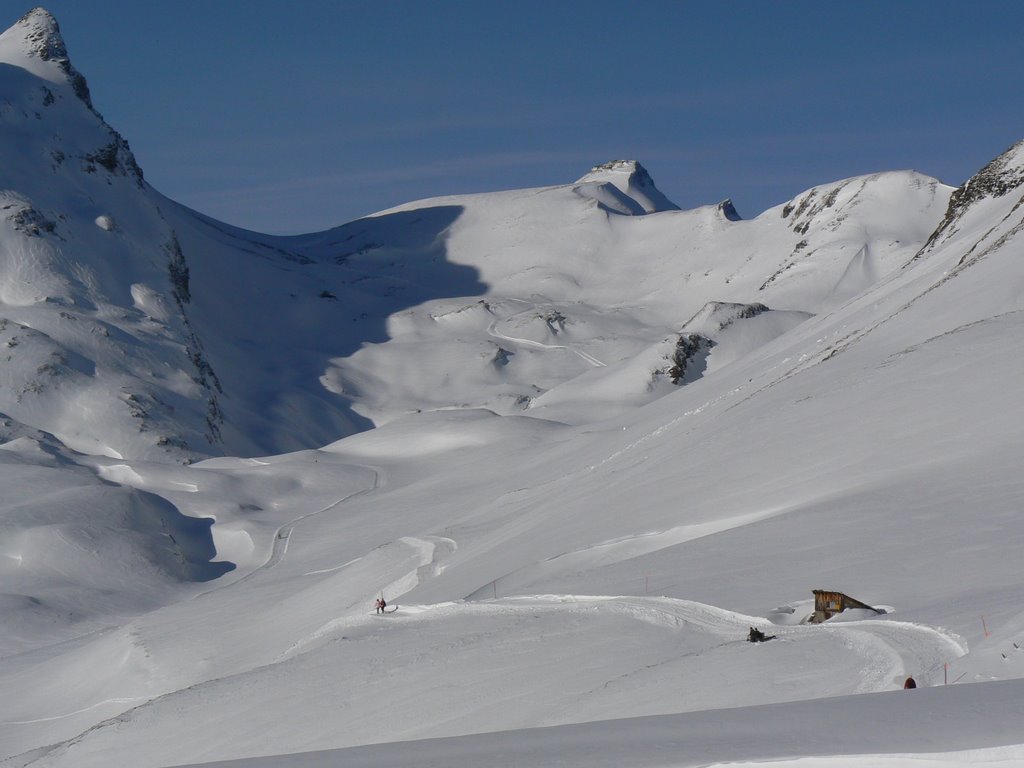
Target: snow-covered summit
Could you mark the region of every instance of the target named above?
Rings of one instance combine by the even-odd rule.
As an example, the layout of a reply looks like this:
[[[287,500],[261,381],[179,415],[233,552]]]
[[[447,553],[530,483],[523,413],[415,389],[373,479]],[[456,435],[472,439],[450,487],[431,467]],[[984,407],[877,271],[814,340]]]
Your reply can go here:
[[[888,182],[850,183],[843,193],[812,192],[808,196],[839,201],[816,216],[814,204],[791,216],[742,221],[730,201],[684,212],[662,194],[645,168],[634,159],[598,164],[576,182],[539,189],[455,196],[410,203],[322,233],[293,238],[272,238],[240,231],[185,210],[148,188],[125,141],[72,89],[75,73],[53,16],[36,8],[0,37],[0,55],[12,65],[0,73],[0,98],[19,107],[8,114],[4,137],[11,160],[0,171],[0,189],[9,190],[0,220],[10,230],[0,251],[0,297],[45,317],[46,345],[27,343],[21,327],[45,327],[18,314],[10,370],[18,372],[14,394],[0,393],[0,410],[34,428],[57,434],[78,449],[128,457],[158,456],[169,448],[253,455],[322,444],[406,413],[438,407],[488,407],[499,413],[522,410],[540,396],[598,365],[629,361],[672,333],[708,301],[753,303],[810,313],[857,293],[920,248],[947,203],[937,182],[895,175]],[[40,382],[49,354],[79,363]],[[103,406],[67,407],[70,391],[87,392]],[[307,338],[301,361],[278,365],[294,351],[294,338]],[[910,210],[879,227],[876,211]],[[105,329],[82,341],[87,319]],[[449,364],[461,372],[449,380]]]
[[[933,178],[915,171],[906,170],[882,172],[853,177],[816,186],[798,195],[783,205],[769,210],[762,215],[780,215],[795,233],[804,234],[815,228],[835,229],[855,213],[859,218],[886,223],[903,218],[906,214],[895,209],[918,211],[925,200],[930,205],[933,200],[945,200],[953,189]]]
[[[21,67],[55,84],[68,84],[79,98],[92,108],[92,103],[85,77],[72,66],[57,20],[45,8],[37,7],[27,13],[0,36],[0,62]]]
[[[55,61],[59,63],[68,61],[66,46],[60,33],[59,25],[54,17],[45,8],[37,7],[28,12],[5,32],[1,39],[21,40],[26,55],[37,57],[45,61]]]
[[[648,213],[673,210],[680,210],[678,206],[666,197],[655,185],[648,171],[637,160],[616,160],[595,166],[575,183],[579,185],[593,184],[602,185],[611,185],[631,200],[639,204],[641,212]]]

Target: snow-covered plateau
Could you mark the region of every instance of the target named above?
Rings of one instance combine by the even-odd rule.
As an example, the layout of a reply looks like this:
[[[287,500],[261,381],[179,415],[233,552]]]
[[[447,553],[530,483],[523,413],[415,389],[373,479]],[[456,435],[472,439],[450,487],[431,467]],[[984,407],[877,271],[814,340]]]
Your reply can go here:
[[[155,768],[213,763],[234,768],[763,765],[826,768],[1024,765],[1024,355],[1024,142],[1008,150],[957,189],[915,171],[880,173],[823,184],[746,221],[729,202],[679,211],[636,161],[611,161],[562,186],[420,200],[319,233],[284,238],[243,231],[180,206],[149,186],[127,143],[99,114],[49,12],[35,8],[0,37],[0,682],[0,766]],[[840,591],[870,606],[810,624],[815,589]],[[751,627],[776,637],[747,643]]]

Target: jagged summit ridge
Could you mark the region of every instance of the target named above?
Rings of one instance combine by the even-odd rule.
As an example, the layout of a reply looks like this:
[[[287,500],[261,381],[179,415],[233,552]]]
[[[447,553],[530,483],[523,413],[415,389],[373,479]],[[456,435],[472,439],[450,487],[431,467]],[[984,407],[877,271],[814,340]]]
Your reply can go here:
[[[649,174],[645,168],[636,160],[614,160],[596,165],[591,168],[587,175],[600,174],[607,172],[623,173],[641,179],[646,179],[648,182],[653,183]],[[584,181],[587,177],[585,177],[579,181]]]
[[[81,159],[81,168],[91,173],[98,167],[117,175],[130,177],[139,184],[143,184],[143,175],[127,143],[103,118],[93,105],[86,79],[72,64],[57,21],[46,9],[37,7],[27,13],[0,35],[0,63],[9,65],[12,70],[0,79],[0,98],[9,104],[21,103],[20,117],[9,116],[9,120],[23,121],[18,131],[26,141],[38,144],[37,149],[20,151],[19,158],[26,163],[32,155],[49,157],[52,172],[72,158]],[[46,126],[46,130],[28,130],[36,122]],[[16,69],[31,76],[27,78],[16,75]]]
[[[951,194],[944,218],[925,244],[915,256],[915,260],[931,250],[937,245],[955,237],[977,210],[991,205],[1008,207],[1006,215],[1012,213],[1024,200],[1019,191],[1024,185],[1024,140],[1016,143],[987,164]],[[1008,202],[999,200],[1015,194]]]
[[[592,167],[589,172],[578,180],[575,184],[582,185],[591,183],[611,185],[640,205],[644,213],[651,213],[672,210],[680,210],[678,206],[666,197],[656,186],[648,171],[637,160],[614,160]]]
[[[963,185],[954,196],[962,198],[979,199],[986,197],[1002,197],[1024,184],[1024,140],[1016,143],[1003,153],[989,163]]]
[[[45,61],[62,61],[66,62],[68,58],[66,46],[60,33],[59,25],[54,17],[45,8],[37,7],[28,12],[12,26],[11,30],[21,31],[27,44],[26,51],[29,55],[37,56]]]
[[[36,7],[29,11],[0,36],[0,61],[22,66],[37,75],[53,81],[67,80],[76,95],[90,108],[94,109],[86,80],[72,65],[57,21],[51,13],[42,7]]]

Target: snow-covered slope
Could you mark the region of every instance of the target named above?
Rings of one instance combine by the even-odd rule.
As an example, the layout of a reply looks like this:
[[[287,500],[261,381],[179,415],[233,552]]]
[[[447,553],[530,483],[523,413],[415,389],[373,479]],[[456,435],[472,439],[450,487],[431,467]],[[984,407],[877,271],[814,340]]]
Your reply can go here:
[[[818,186],[748,221],[726,203],[680,212],[636,162],[616,160],[565,186],[417,201],[322,233],[283,238],[242,231],[183,208],[148,187],[125,142],[99,117],[48,13],[35,9],[0,38],[0,114],[4,152],[0,238],[0,473],[5,493],[0,505],[0,685],[0,765],[165,766],[248,757],[237,765],[685,765],[803,759],[802,765],[898,765],[936,751],[941,764],[1020,764],[1024,632],[1019,554],[1024,545],[1019,343],[1024,307],[1022,145],[1016,145],[957,190],[912,171],[875,174]],[[880,608],[807,626],[814,588],[839,589]],[[744,642],[752,625],[777,637],[764,645]],[[372,616],[372,600],[382,593],[397,612]],[[926,690],[897,691],[909,674]]]
[[[125,142],[93,109],[83,77],[72,67],[54,18],[37,8],[13,26],[2,39],[5,136],[12,160],[3,169],[4,228],[0,280],[7,362],[0,410],[85,452],[139,458],[263,453],[311,447],[409,412],[437,407],[486,407],[510,413],[594,367],[623,362],[673,332],[709,301],[762,302],[771,308],[815,313],[850,297],[914,255],[940,220],[950,189],[912,173],[884,174],[821,187],[751,222],[739,221],[730,203],[682,213],[658,191],[648,172],[632,160],[599,165],[573,185],[417,202],[321,234],[276,239],[238,230],[185,210],[148,187]]]
[[[188,316],[189,272],[175,237],[151,197],[126,142],[94,111],[84,79],[71,65],[54,19],[38,8],[30,12],[0,37],[0,85],[5,148],[0,197],[0,325],[5,355],[0,410],[12,418],[55,435],[73,449],[108,455],[175,455],[192,445],[216,444],[220,419],[216,381]]]
[[[324,378],[328,388],[352,400],[354,409],[378,425],[409,412],[439,407],[485,407],[507,414],[546,401],[576,399],[581,376],[590,391],[603,368],[616,377],[620,367],[672,334],[677,338],[684,324],[709,302],[762,303],[769,308],[809,315],[832,309],[908,261],[921,247],[943,215],[951,189],[918,173],[900,172],[853,179],[815,189],[750,221],[738,220],[729,205],[627,216],[570,186],[436,199],[409,204],[386,214],[438,218],[447,210],[459,212],[445,232],[444,253],[449,262],[472,268],[487,287],[485,301],[472,296],[423,302],[388,318],[386,343],[366,344],[353,355],[333,361]],[[320,258],[339,258],[352,269],[377,269],[394,254],[381,225],[371,218],[295,244]],[[650,359],[633,379],[644,399],[663,394],[657,379],[671,364],[671,354]],[[407,250],[393,269],[410,269]],[[577,417],[563,410],[553,417],[575,421]],[[555,394],[563,386],[572,393]]]

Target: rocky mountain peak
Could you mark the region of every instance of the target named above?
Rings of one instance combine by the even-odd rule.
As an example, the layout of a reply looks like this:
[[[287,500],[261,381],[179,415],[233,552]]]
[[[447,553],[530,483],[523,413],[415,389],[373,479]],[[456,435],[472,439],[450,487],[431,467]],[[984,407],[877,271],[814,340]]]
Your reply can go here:
[[[28,12],[0,36],[0,55],[0,60],[10,61],[12,54],[19,54],[25,58],[51,64],[63,75],[72,87],[76,95],[92,109],[92,101],[85,78],[72,65],[57,21],[51,13],[42,7],[36,7]]]
[[[588,175],[610,173],[618,173],[641,178],[645,178],[650,182],[650,175],[643,166],[636,160],[613,160],[608,162],[596,165],[591,168]]]
[[[1024,139],[1012,146],[986,165],[952,193],[944,218],[923,247],[916,255],[915,259],[921,256],[937,244],[952,236],[958,229],[965,216],[974,207],[981,201],[1005,197],[1024,187]]]
[[[21,34],[26,44],[26,54],[36,56],[46,61],[53,60],[67,60],[67,51],[56,20],[45,8],[37,7],[27,13],[12,26],[9,32]]]
[[[57,21],[52,14],[38,6],[27,13],[0,35],[0,62],[35,77],[4,78],[4,98],[8,104],[21,103],[21,110],[13,110],[37,128],[23,132],[23,139],[38,146],[32,150],[22,149],[21,158],[42,157],[47,159],[47,166],[51,172],[77,158],[84,173],[93,173],[100,169],[115,175],[132,178],[141,186],[143,175],[126,141],[106,122],[93,105],[86,79],[72,64]]]
[[[985,166],[953,194],[951,205],[956,201],[963,206],[980,199],[992,197],[1001,197],[1024,185],[1024,141],[1020,141]]]

